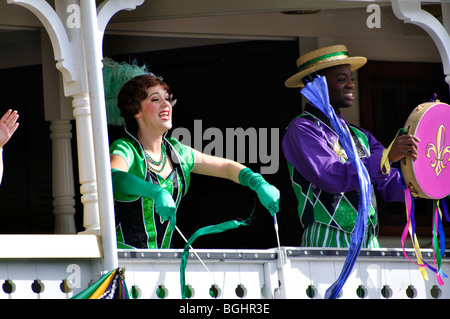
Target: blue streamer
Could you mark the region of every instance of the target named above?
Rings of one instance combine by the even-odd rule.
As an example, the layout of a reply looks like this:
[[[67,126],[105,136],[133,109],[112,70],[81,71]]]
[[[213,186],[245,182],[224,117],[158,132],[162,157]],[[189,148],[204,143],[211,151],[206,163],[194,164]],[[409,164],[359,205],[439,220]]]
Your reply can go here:
[[[448,212],[447,200],[450,200],[450,196],[445,197],[447,198],[443,198],[441,202],[442,202],[443,209],[444,215],[446,219],[446,220],[450,222],[450,216]]]
[[[327,290],[325,294],[325,299],[336,299],[340,292],[348,277],[352,271],[357,258],[360,252],[365,233],[370,205],[370,199],[371,193],[370,189],[371,185],[370,178],[366,168],[362,163],[353,144],[351,135],[347,128],[343,127],[329,101],[328,89],[325,77],[321,76],[317,76],[314,80],[306,84],[301,93],[315,106],[319,109],[330,119],[331,123],[339,138],[340,142],[346,153],[348,158],[357,171],[359,179],[361,192],[360,193],[358,213],[352,238],[347,256],[343,268],[339,277]]]
[[[438,225],[439,243],[440,251],[439,251],[441,259],[444,257],[445,249],[445,234],[442,221],[440,214],[436,211],[437,216],[438,220]],[[448,277],[443,271],[439,264],[437,268],[439,268],[438,271],[442,278],[446,278]],[[434,209],[439,210],[438,203],[438,201],[435,201],[436,208]],[[442,202],[445,202],[445,198],[444,198]]]

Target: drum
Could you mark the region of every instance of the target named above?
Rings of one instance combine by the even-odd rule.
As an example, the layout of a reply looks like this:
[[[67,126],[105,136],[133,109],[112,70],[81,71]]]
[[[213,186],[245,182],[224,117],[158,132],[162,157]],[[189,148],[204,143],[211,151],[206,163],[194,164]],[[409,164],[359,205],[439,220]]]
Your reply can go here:
[[[438,199],[444,198],[450,194],[450,105],[439,102],[428,102],[419,105],[412,111],[405,124],[405,129],[407,133],[418,137],[421,141],[418,147],[418,159],[414,161],[408,157],[401,159],[401,169],[406,184],[412,192],[423,198]]]

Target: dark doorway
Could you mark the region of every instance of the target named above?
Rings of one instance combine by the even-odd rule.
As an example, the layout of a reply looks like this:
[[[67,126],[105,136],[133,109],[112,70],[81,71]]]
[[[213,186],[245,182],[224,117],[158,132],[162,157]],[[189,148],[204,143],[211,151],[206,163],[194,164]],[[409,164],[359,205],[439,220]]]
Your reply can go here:
[[[53,233],[54,221],[52,199],[52,160],[49,124],[44,118],[44,110],[42,76],[42,69],[40,65],[31,66],[0,70],[0,110],[1,116],[9,108],[18,110],[20,126],[11,139],[5,146],[3,151],[4,165],[3,181],[0,187],[0,233]]]

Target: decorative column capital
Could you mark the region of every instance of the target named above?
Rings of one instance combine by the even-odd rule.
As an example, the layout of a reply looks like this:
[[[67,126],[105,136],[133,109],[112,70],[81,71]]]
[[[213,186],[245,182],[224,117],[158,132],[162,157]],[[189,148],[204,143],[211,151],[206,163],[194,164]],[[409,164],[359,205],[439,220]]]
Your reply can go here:
[[[136,9],[136,7],[143,4],[145,0],[137,0],[121,1],[107,0],[98,5],[97,10],[98,30],[103,34],[109,21],[112,17],[114,15],[118,12],[122,10],[126,10],[128,11]]]
[[[56,62],[56,68],[62,73],[65,86],[66,96],[70,95],[71,90],[66,87],[66,84],[71,84],[72,86],[77,83],[80,84],[80,76],[75,59],[75,48],[72,42],[70,42],[68,34],[64,24],[56,12],[46,0],[7,0],[7,4],[16,4],[25,7],[30,11],[38,18],[49,35],[52,45]]]
[[[391,0],[393,12],[398,18],[406,23],[414,24],[420,27],[427,32],[434,42],[438,49],[440,54],[445,75],[450,74],[450,38],[445,26],[449,22],[444,20],[444,26],[441,22],[428,12],[422,9],[421,4],[429,1],[413,0]],[[446,15],[444,19],[448,18]]]

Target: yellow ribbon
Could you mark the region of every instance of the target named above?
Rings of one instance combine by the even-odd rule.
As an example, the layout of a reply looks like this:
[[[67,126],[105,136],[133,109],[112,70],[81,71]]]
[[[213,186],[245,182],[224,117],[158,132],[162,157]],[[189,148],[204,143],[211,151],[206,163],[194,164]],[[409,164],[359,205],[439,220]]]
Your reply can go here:
[[[398,137],[400,135],[405,133],[406,131],[402,128],[397,132],[396,136],[392,142],[391,143],[389,147],[383,150],[382,155],[380,166],[381,172],[384,174],[388,174],[390,171],[391,166],[390,168],[389,156],[388,158],[391,149],[395,141]]]
[[[405,197],[406,215],[408,230],[414,249],[417,261],[417,266],[418,264],[421,273],[424,280],[428,280],[428,276],[424,267],[428,265],[423,263],[422,262],[423,258],[422,257],[421,250],[419,244],[418,239],[415,233],[413,232],[411,220],[411,216],[414,212],[413,211],[413,206],[410,189],[406,187],[405,192]],[[405,251],[405,242],[407,235],[406,230],[406,226],[402,234],[402,239],[401,239],[403,251],[406,258],[412,262],[407,255]]]
[[[420,271],[424,280],[428,281],[429,279],[425,267],[427,265],[422,263],[423,258],[421,252],[421,248],[420,248],[418,240],[416,234],[413,234],[411,224],[409,227],[409,231],[416,255],[417,262],[420,267],[419,268]],[[414,240],[412,239],[413,237],[414,235]]]
[[[111,277],[112,279],[116,273],[117,270],[116,270],[112,272],[108,277],[100,286],[89,298],[90,299],[97,299],[103,295],[111,281]]]

